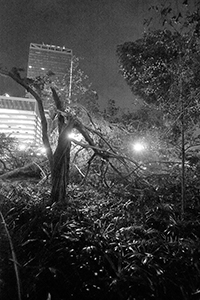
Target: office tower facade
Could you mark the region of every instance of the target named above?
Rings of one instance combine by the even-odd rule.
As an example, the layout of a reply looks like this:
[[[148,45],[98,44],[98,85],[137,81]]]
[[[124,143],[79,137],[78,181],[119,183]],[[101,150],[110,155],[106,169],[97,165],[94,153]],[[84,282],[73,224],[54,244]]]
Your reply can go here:
[[[41,120],[36,100],[32,96],[28,94],[26,98],[12,97],[0,96],[0,132],[4,133],[17,139],[20,143],[31,144],[35,146],[42,144],[42,137]],[[30,43],[27,72],[27,77],[30,78],[42,77],[46,75],[50,72],[54,73],[54,78],[63,78],[65,75],[65,81],[69,88],[69,100],[71,95],[72,69],[72,50],[62,47],[52,45],[38,44]],[[48,119],[48,110],[45,110],[47,119]]]
[[[69,96],[71,96],[71,91],[72,69],[72,50],[62,47],[52,45],[40,44],[30,43],[28,63],[27,74],[27,78],[35,78],[39,76],[44,76],[50,72],[52,72],[57,78],[61,78],[66,77],[67,84],[69,85]]]
[[[16,97],[12,97],[0,96],[0,132],[5,133],[5,134],[15,138],[20,142],[18,143],[28,144],[32,145],[37,146],[41,145],[42,141],[42,133],[40,116],[38,111],[37,104],[35,99],[22,98]]]

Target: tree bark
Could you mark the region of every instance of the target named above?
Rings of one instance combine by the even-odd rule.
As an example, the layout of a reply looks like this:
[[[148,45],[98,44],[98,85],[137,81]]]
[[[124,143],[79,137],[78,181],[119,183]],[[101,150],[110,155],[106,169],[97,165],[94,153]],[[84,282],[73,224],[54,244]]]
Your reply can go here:
[[[58,165],[56,163],[53,169],[52,178],[51,198],[52,204],[53,202],[62,203],[66,203],[66,188],[68,184],[69,180],[69,176],[68,175],[69,171],[69,167],[70,155],[69,156],[70,148],[68,144],[68,148],[66,152],[63,156]]]
[[[69,133],[73,130],[74,122],[72,118],[71,120],[69,120],[67,125],[63,126],[63,130],[61,132],[59,136],[58,143],[56,150],[54,154],[54,161],[52,173],[52,179],[51,200],[53,202],[59,202],[61,203],[66,202],[66,188],[69,182],[69,178],[70,158],[71,142],[69,138],[68,137]]]
[[[35,164],[33,162],[22,167],[16,169],[12,171],[7,172],[1,175],[0,178],[0,179],[4,180],[8,179],[15,180],[20,180],[26,179],[24,180],[33,179],[40,180],[41,178],[41,171],[39,167]]]

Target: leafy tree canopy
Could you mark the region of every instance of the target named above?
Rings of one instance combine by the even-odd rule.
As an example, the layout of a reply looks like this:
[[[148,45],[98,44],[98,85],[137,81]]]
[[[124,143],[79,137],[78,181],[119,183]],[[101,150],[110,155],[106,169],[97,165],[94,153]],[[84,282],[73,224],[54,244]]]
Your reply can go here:
[[[170,137],[176,145],[181,138],[181,133],[184,129],[185,138],[185,142],[189,143],[189,133],[195,128],[199,120],[200,66],[200,49],[199,44],[200,30],[200,20],[199,11],[183,14],[181,10],[176,12],[172,9],[172,5],[161,0],[162,4],[160,7],[152,5],[151,9],[159,15],[162,23],[159,30],[155,30],[151,27],[148,32],[146,32],[142,38],[133,42],[127,42],[117,47],[117,53],[121,72],[126,81],[134,94],[139,96],[151,107],[156,106],[163,114],[164,136],[168,138]]]
[[[175,98],[177,99],[176,87],[178,84],[180,68],[180,61],[184,62],[182,72],[185,74],[184,79],[186,85],[184,85],[184,92],[191,95],[193,93],[199,88],[200,84],[199,76],[200,70],[200,57],[198,39],[193,36],[193,40],[189,39],[188,35],[180,35],[179,33],[166,30],[158,30],[146,34],[143,38],[133,42],[127,42],[117,47],[117,54],[119,58],[120,68],[121,72],[134,94],[136,94],[143,98],[148,104],[157,104],[166,103],[167,100]]]

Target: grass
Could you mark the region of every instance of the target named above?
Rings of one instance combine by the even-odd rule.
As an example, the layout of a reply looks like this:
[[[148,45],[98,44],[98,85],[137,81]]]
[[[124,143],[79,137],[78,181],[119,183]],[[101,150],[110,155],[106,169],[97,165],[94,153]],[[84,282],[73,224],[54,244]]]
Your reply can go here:
[[[21,300],[21,290],[19,274],[18,267],[18,263],[16,257],[12,240],[6,223],[4,218],[1,212],[0,211],[0,215],[2,222],[3,225],[9,242],[13,264],[16,278],[17,288],[18,299]]]
[[[114,299],[124,300],[157,299],[198,299],[200,287],[199,281],[200,275],[200,207],[193,207],[192,201],[183,222],[179,219],[179,200],[173,203],[161,200],[150,190],[136,191],[129,187],[117,188],[111,192],[103,191],[99,192],[93,188],[71,185],[69,189],[69,196],[70,200],[68,206],[49,205],[49,195],[48,188],[39,191],[30,185],[24,186],[18,186],[12,185],[11,187],[3,186],[0,193],[9,195],[1,203],[1,210],[17,257],[22,299],[47,299],[50,295],[52,299]],[[8,247],[5,234],[1,233],[0,240],[5,246],[0,248],[1,256],[5,260],[0,260],[2,272],[0,273],[2,282],[1,299],[17,299],[17,288],[9,289],[10,286],[16,287],[16,277],[13,268],[13,257],[8,255]]]

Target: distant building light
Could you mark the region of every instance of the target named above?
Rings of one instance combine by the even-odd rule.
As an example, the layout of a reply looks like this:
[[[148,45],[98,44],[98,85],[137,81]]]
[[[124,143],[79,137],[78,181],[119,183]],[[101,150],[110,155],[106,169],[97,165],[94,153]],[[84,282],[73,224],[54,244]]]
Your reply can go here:
[[[41,70],[45,70],[46,69],[42,67]]]
[[[27,146],[26,144],[20,144],[18,147],[19,150],[22,151],[26,150]]]
[[[36,154],[37,156],[44,155],[45,155],[47,151],[45,147],[41,147],[37,149],[37,153]]]
[[[30,68],[32,68],[31,64],[29,67]]]

